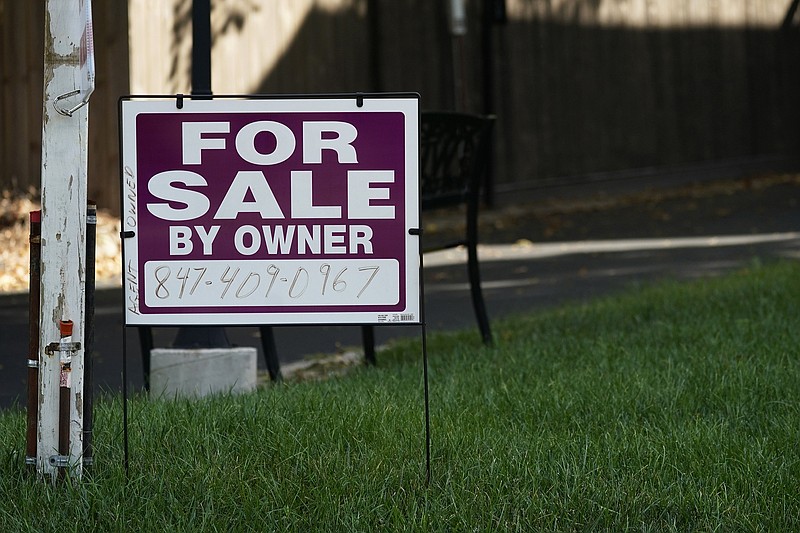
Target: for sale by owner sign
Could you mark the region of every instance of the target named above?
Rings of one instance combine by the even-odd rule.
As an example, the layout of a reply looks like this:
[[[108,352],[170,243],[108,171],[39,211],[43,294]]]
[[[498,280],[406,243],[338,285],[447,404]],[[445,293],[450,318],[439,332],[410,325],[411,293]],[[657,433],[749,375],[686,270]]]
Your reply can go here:
[[[418,98],[414,95],[357,97],[327,97],[178,100],[174,98],[125,98],[120,101],[122,162],[122,219],[126,323],[130,325],[187,324],[340,324],[420,323],[418,171]]]

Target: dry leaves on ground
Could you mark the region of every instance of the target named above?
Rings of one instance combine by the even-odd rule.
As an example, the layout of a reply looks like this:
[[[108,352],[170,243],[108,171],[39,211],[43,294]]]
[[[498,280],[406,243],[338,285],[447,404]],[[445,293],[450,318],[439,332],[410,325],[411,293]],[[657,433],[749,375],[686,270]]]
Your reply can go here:
[[[4,191],[0,200],[0,241],[4,244],[0,250],[0,292],[25,292],[29,287],[30,246],[29,239],[29,212],[41,209],[34,195],[16,196]],[[119,238],[120,222],[116,217],[104,212],[98,212],[97,221],[96,257],[95,269],[97,285],[119,283],[121,275],[121,247]]]

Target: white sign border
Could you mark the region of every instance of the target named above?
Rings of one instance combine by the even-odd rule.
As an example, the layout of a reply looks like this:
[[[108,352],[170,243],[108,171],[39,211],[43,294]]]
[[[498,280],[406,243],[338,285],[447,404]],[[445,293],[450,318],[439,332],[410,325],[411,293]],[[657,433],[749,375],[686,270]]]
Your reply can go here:
[[[380,94],[273,96],[216,96],[212,99],[195,99],[182,95],[148,96],[124,96],[119,101],[121,190],[121,222],[125,324],[133,326],[235,325],[418,325],[422,323],[421,267],[419,177],[419,95],[414,93]],[[135,203],[137,180],[135,123],[139,113],[175,113],[177,109],[187,113],[239,113],[278,112],[282,113],[345,112],[353,113],[398,112],[403,113],[406,136],[405,165],[405,233],[406,237],[404,310],[295,312],[281,313],[216,312],[212,313],[138,313],[138,239],[134,237],[139,222]]]

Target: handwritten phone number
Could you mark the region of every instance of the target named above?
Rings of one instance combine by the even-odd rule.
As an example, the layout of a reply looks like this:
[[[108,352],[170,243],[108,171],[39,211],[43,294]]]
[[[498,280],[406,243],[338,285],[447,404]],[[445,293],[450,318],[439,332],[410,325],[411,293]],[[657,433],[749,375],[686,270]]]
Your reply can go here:
[[[265,306],[356,305],[395,304],[399,298],[399,263],[393,259],[361,260],[348,260],[216,261],[153,261],[145,263],[145,302],[148,307],[195,306]]]

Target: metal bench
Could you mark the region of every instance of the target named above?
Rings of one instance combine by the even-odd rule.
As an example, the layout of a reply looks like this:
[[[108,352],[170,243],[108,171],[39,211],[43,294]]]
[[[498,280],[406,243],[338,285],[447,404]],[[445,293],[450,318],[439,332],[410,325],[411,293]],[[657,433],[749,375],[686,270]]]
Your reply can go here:
[[[422,112],[420,123],[420,182],[422,211],[445,208],[463,209],[466,217],[464,234],[456,239],[424,248],[424,252],[428,252],[462,246],[467,249],[467,267],[473,307],[482,341],[487,345],[492,344],[492,336],[482,292],[477,252],[478,234],[478,216],[481,200],[481,188],[488,168],[491,139],[494,117],[451,112]],[[261,342],[270,376],[274,380],[280,379],[280,366],[272,326],[260,326]],[[374,326],[366,325],[361,328],[366,363],[372,364],[376,363]]]
[[[419,164],[422,212],[445,208],[463,209],[465,216],[464,234],[457,239],[424,248],[424,252],[428,252],[462,246],[467,250],[467,269],[473,307],[482,341],[488,345],[492,343],[492,336],[482,292],[477,252],[478,234],[478,216],[481,199],[481,188],[487,172],[494,117],[451,112],[422,112],[420,123],[420,143]],[[267,369],[272,380],[281,380],[280,364],[272,326],[262,325],[259,329]],[[142,352],[145,387],[149,386],[150,352],[153,347],[151,327],[139,327],[139,333]],[[361,328],[366,363],[372,364],[376,363],[374,326],[366,325]],[[222,328],[206,328],[208,334],[218,330],[222,338],[206,339],[209,344],[219,343],[224,346],[227,342]]]

